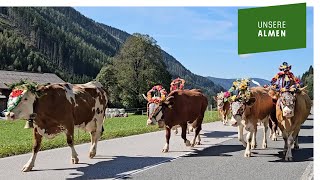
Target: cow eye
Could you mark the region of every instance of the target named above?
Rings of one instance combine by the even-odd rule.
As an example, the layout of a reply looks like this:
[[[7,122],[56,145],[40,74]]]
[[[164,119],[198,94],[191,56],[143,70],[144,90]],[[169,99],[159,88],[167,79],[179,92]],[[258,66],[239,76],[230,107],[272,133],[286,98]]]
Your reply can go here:
[[[29,99],[25,98],[23,99],[26,101]]]

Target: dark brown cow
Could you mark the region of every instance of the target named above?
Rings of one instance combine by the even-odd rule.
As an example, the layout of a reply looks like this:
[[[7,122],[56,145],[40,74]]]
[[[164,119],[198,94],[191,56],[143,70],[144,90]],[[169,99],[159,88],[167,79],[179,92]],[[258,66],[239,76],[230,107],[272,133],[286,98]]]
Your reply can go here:
[[[171,92],[168,96],[165,101],[161,102],[155,109],[150,117],[152,122],[158,122],[159,127],[162,128],[165,124],[166,132],[166,143],[163,149],[163,152],[168,152],[169,148],[169,142],[171,134],[171,128],[176,125],[180,125],[182,130],[181,136],[187,146],[194,146],[195,144],[200,144],[201,139],[199,133],[201,129],[203,119],[206,108],[207,108],[208,102],[207,98],[198,90],[179,90]],[[193,128],[195,129],[195,135],[193,140],[190,145],[190,141],[186,137],[187,123],[191,123]],[[198,142],[196,143],[196,138],[198,138]]]
[[[277,117],[284,141],[285,145],[284,144],[285,161],[292,161],[292,146],[294,143],[294,149],[299,149],[298,140],[298,135],[300,131],[301,126],[306,120],[310,113],[312,104],[311,99],[304,90],[296,93],[286,92],[281,93],[280,97],[277,104]]]
[[[11,94],[8,105],[8,112],[6,112],[7,119],[29,119],[31,115],[34,117],[33,124],[34,127],[33,132],[34,138],[33,151],[33,155],[23,168],[22,171],[30,171],[34,166],[36,156],[40,148],[42,137],[51,138],[62,132],[66,133],[67,142],[71,149],[72,154],[71,161],[73,164],[77,164],[79,160],[73,144],[74,134],[74,126],[79,127],[91,133],[91,141],[92,145],[89,153],[89,157],[92,158],[96,155],[97,143],[102,133],[103,129],[104,114],[106,109],[107,99],[106,92],[102,89],[102,85],[98,82],[90,82],[86,84],[73,85],[68,83],[60,84],[55,84],[37,87],[32,89],[28,84],[21,85],[14,88]]]

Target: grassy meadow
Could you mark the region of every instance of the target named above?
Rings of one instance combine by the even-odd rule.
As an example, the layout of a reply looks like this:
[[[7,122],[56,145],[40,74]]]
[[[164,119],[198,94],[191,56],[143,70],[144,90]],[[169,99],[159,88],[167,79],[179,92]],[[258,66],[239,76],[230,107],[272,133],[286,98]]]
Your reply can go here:
[[[0,158],[15,155],[21,154],[28,153],[32,151],[32,129],[24,129],[25,121],[21,120],[17,121],[4,121],[0,121]],[[129,117],[125,117],[109,118],[105,120],[104,125],[105,130],[101,139],[102,140],[115,138],[157,131],[162,130],[157,125],[153,126],[146,126],[146,121],[147,117],[144,115],[129,115]],[[49,140],[44,137],[42,143],[41,150],[53,149],[54,148],[67,146],[65,135],[62,133],[54,138]],[[90,142],[90,137],[89,133],[87,133],[80,129],[75,129],[74,139],[76,144],[82,144],[80,143]],[[217,121],[219,119],[216,111],[207,111],[205,115],[204,122],[205,123]]]

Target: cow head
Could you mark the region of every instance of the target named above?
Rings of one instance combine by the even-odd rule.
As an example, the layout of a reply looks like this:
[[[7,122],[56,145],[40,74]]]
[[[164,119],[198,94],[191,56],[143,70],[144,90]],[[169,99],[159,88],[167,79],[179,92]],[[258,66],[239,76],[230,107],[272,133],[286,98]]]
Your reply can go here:
[[[214,97],[214,98],[217,103],[217,108],[218,110],[222,110],[224,105],[224,93],[222,92],[220,93],[218,93],[217,96]]]
[[[232,126],[238,126],[241,122],[244,126],[245,124],[241,121],[244,119],[245,111],[249,108],[253,106],[256,100],[256,98],[255,97],[251,97],[248,101],[242,101],[238,100],[231,103],[232,115],[231,121],[230,122]]]
[[[24,119],[30,119],[30,118],[33,114],[33,106],[37,96],[36,84],[32,83],[23,83],[25,84],[20,84],[13,87],[8,99],[7,108],[4,113],[7,120]]]
[[[147,125],[156,125],[154,124],[158,123],[159,128],[163,128],[165,124],[164,121],[163,110],[166,108],[172,108],[173,102],[169,100],[173,98],[173,96],[169,96],[171,97],[167,97],[165,100],[158,103],[153,102],[149,103],[148,104],[148,116]]]
[[[290,118],[294,116],[295,102],[296,101],[295,94],[294,94],[290,92],[283,92],[283,94],[282,92],[278,101],[279,101],[280,108],[281,106],[283,116],[287,118]]]

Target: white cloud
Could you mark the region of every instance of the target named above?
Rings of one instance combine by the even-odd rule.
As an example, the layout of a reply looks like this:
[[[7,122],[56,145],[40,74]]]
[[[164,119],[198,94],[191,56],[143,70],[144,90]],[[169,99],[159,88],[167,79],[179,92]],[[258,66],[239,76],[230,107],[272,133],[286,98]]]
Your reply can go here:
[[[245,58],[243,59],[248,58],[252,56],[252,54],[240,54],[239,57],[241,58]]]

